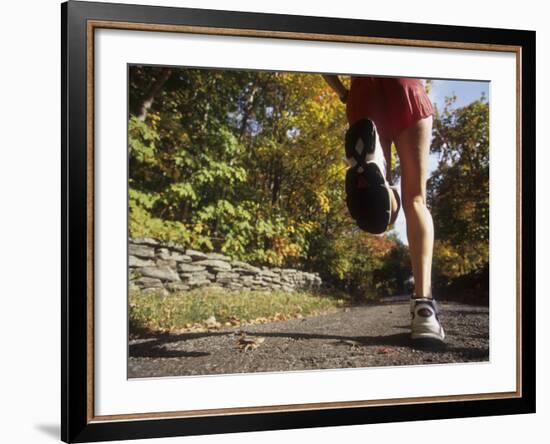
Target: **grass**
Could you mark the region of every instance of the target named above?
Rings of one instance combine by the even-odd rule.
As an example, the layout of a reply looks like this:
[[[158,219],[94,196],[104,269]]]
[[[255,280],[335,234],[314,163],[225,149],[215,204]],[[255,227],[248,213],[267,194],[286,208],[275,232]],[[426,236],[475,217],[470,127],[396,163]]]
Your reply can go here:
[[[294,292],[290,293],[281,291],[266,292],[254,291],[233,291],[203,288],[180,293],[174,293],[167,296],[145,295],[136,290],[130,292],[129,303],[130,333],[134,335],[144,331],[174,331],[197,330],[267,322],[319,314],[332,311],[343,305],[343,300],[306,292]]]

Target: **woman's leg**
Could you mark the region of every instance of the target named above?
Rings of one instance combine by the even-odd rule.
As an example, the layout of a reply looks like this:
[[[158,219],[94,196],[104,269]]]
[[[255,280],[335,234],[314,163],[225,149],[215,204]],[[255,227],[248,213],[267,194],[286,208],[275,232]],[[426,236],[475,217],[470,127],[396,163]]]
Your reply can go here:
[[[432,128],[432,117],[430,116],[414,123],[394,139],[401,166],[401,184],[403,207],[405,213],[410,255],[415,285],[415,297],[431,297],[431,272],[434,234],[432,218],[426,205],[426,190],[428,159]]]

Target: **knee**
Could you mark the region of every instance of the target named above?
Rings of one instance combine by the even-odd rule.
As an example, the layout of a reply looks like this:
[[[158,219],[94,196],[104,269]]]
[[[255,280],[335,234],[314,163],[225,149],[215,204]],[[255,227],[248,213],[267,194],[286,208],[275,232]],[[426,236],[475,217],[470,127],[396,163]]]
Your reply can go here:
[[[425,199],[422,195],[418,194],[412,195],[403,197],[403,209],[406,215],[416,213],[420,210],[426,209],[426,203]]]

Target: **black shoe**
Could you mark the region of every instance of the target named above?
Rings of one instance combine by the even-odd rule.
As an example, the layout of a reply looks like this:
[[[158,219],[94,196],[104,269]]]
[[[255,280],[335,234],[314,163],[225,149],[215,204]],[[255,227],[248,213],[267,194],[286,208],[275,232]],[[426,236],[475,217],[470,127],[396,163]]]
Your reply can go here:
[[[373,123],[367,119],[362,119],[350,127],[346,134],[346,157],[354,162],[353,166],[346,172],[346,203],[351,216],[362,230],[375,234],[380,234],[386,231],[390,223],[391,217],[391,196],[393,192],[386,181],[385,176],[379,165],[375,160],[376,134]]]

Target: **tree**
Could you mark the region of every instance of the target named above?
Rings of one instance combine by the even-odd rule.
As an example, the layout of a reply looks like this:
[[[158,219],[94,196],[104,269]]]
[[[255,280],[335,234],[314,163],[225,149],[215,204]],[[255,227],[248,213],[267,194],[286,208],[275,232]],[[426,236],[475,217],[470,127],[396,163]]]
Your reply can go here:
[[[434,123],[434,136],[432,144],[432,151],[440,155],[439,165],[430,178],[428,186],[428,199],[434,220],[435,236],[434,264],[436,274],[441,281],[448,281],[475,272],[487,266],[489,249],[489,107],[484,95],[478,100],[462,108],[452,109],[455,98],[449,98],[443,111],[437,113]]]

